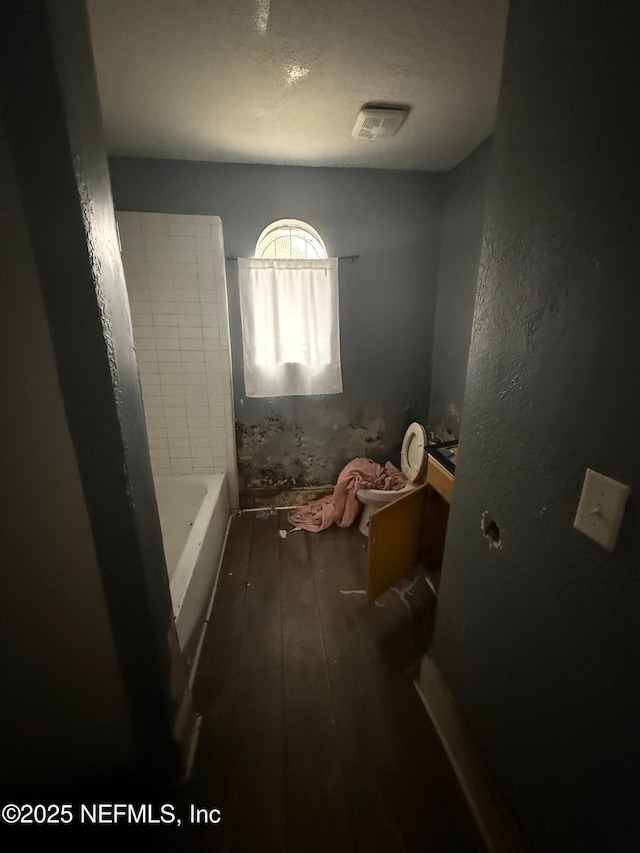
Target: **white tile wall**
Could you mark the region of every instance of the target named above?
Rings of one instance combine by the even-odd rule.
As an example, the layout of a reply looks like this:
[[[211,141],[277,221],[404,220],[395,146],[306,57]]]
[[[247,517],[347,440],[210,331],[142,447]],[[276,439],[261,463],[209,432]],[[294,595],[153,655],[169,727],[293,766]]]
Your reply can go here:
[[[153,470],[157,474],[228,473],[233,506],[237,507],[237,472],[223,238],[220,217],[130,212],[116,212],[122,247],[122,257],[128,291]]]

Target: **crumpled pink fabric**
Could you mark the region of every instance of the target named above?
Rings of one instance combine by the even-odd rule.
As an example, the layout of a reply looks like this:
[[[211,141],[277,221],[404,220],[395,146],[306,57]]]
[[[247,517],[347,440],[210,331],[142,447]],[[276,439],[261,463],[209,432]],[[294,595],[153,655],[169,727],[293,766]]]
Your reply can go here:
[[[288,515],[288,520],[296,527],[313,532],[320,532],[335,523],[342,527],[348,527],[353,523],[361,511],[362,505],[356,496],[359,489],[397,490],[406,486],[407,478],[396,466],[389,462],[383,466],[367,458],[356,458],[346,465],[339,475],[332,495],[293,510]]]

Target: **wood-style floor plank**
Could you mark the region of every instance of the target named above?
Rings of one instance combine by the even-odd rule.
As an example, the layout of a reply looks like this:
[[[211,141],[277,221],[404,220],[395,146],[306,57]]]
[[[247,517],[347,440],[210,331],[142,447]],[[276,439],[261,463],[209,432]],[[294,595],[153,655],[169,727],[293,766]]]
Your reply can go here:
[[[401,829],[395,826],[384,797],[384,780],[395,767],[395,756],[370,663],[361,645],[355,603],[359,594],[351,591],[362,589],[361,580],[338,546],[339,536],[316,540],[312,549],[318,593],[318,603],[333,698],[341,746],[347,792],[358,849],[376,852],[403,850]],[[344,585],[344,581],[356,583],[353,587]]]
[[[346,588],[355,589],[366,589],[367,583],[368,555],[368,538],[361,534],[356,524],[336,532],[336,541],[342,564],[342,580]]]
[[[238,516],[234,517],[230,526],[218,580],[214,602],[214,606],[221,606],[243,604],[246,595],[250,553],[253,527],[253,513],[243,513]]]
[[[325,852],[336,851],[350,851],[354,849],[337,731],[318,612],[314,605],[283,609],[285,725],[285,756],[287,787],[287,810],[289,849],[293,851]]]
[[[233,745],[234,760],[225,810],[225,833],[229,841],[229,850],[239,853],[267,850],[277,853],[287,850],[284,747],[283,670],[274,668],[257,671],[245,671],[240,674],[234,709]]]
[[[246,602],[247,606],[258,605],[268,602],[280,601],[281,580],[280,575],[280,556],[279,547],[280,539],[277,513],[266,511],[262,513],[252,513],[254,519],[248,568],[247,581],[247,595]]]
[[[310,540],[315,534],[302,530],[288,532],[287,538],[280,538],[281,593],[282,607],[290,607],[310,605],[315,603],[315,590],[310,553]],[[280,519],[280,526],[282,530],[291,531],[291,526],[286,519],[286,514],[282,513]]]
[[[281,587],[279,553],[279,539],[277,517],[274,513],[252,513],[254,521],[249,559],[245,605],[245,618],[239,666],[241,671],[257,671],[273,668],[282,669],[282,638]]]

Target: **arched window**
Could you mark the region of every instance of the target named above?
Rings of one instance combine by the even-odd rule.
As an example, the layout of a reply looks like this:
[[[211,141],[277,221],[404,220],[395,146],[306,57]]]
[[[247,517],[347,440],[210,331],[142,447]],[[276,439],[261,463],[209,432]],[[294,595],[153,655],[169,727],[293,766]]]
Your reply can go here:
[[[338,258],[329,258],[322,238],[316,230],[305,222],[293,219],[285,219],[270,223],[258,237],[254,258],[238,259],[240,299],[242,321],[245,392],[248,397],[270,397],[290,395],[314,395],[340,393],[342,389],[339,336],[338,275]]]
[[[283,219],[272,223],[263,230],[256,244],[255,257],[259,259],[326,259],[328,255],[322,238],[318,232],[305,222],[293,219]]]

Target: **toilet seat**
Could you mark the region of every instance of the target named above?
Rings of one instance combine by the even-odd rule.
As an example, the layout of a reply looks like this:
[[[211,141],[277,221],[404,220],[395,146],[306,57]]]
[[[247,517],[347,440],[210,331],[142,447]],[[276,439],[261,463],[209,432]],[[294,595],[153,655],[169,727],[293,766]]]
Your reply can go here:
[[[420,424],[416,422],[412,422],[406,430],[403,440],[401,452],[401,469],[410,482],[414,483],[423,476],[427,462],[427,455],[424,450],[427,444],[427,436],[424,427]]]

